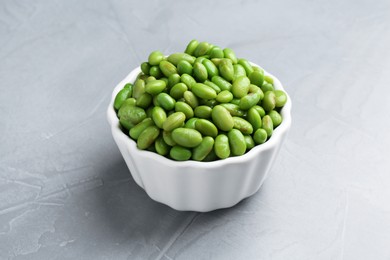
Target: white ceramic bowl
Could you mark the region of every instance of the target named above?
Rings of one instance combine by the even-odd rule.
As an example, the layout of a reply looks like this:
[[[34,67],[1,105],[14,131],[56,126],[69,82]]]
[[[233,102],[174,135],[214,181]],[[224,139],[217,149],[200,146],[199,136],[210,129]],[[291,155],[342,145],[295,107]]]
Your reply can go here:
[[[262,145],[256,146],[244,155],[211,162],[184,161],[180,162],[169,159],[155,153],[138,149],[135,142],[122,132],[113,104],[116,95],[128,81],[133,83],[141,70],[138,67],[116,86],[112,94],[112,98],[108,108],[107,115],[111,128],[113,137],[136,183],[145,190],[148,195],[154,200],[165,204],[177,210],[185,210],[205,212],[217,209],[230,207],[255,193],[264,182],[291,125],[291,101],[290,96],[281,111],[283,121],[274,131],[270,139]],[[266,72],[266,75],[273,77],[275,88],[283,90],[283,86],[278,79]]]

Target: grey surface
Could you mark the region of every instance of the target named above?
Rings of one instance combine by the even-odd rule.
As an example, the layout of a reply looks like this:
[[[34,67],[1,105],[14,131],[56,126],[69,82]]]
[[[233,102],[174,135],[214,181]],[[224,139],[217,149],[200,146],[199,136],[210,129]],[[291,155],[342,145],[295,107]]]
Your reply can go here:
[[[390,2],[386,0],[332,1],[177,1],[4,1],[0,1],[0,259],[378,259],[390,259],[390,162],[389,158],[390,129]],[[133,181],[112,138],[105,114],[113,88],[128,72],[147,58],[148,53],[158,48],[165,53],[180,51],[194,38],[233,48],[238,56],[250,59],[278,77],[286,87],[293,100],[293,126],[268,179],[258,193],[232,208],[208,213],[179,212],[151,200]]]

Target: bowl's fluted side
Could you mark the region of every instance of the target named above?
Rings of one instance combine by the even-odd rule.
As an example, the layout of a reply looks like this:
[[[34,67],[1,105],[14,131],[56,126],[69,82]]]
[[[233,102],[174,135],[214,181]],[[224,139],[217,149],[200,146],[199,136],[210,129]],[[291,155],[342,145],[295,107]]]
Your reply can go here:
[[[123,133],[119,125],[119,121],[113,108],[113,101],[116,95],[125,83],[134,81],[141,69],[137,68],[130,73],[114,90],[112,100],[107,113],[114,139],[136,183],[145,190],[151,198],[178,210],[207,211],[233,206],[241,200],[254,194],[260,187],[265,180],[290,127],[291,123],[291,102],[289,97],[281,112],[283,119],[282,124],[276,128],[271,138],[265,143],[254,148],[243,156],[229,158],[213,162],[198,162],[194,161],[178,162],[171,160],[154,153],[140,150],[136,147],[136,143]],[[283,89],[281,83],[273,76],[276,89]]]

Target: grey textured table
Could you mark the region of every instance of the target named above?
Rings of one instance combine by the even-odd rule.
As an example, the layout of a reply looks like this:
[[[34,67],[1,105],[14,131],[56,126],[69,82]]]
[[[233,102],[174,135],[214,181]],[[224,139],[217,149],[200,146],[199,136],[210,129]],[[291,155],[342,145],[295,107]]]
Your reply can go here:
[[[390,115],[390,2],[386,0],[324,1],[193,1],[52,1],[2,0],[0,7],[0,259],[377,259],[390,259]],[[268,179],[257,194],[232,208],[208,213],[179,212],[149,199],[145,192],[135,184],[112,138],[106,118],[106,109],[114,86],[155,49],[168,53],[181,51],[192,38],[233,48],[238,56],[249,58],[280,78],[293,100],[293,126]]]

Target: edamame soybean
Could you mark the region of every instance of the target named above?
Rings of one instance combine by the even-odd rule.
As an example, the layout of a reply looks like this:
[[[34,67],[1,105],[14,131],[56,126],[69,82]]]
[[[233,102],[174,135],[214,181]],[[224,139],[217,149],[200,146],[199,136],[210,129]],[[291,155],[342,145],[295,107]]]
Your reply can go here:
[[[198,146],[202,141],[202,136],[200,132],[194,129],[188,128],[177,128],[172,131],[172,139],[179,145],[184,147],[191,148]]]
[[[213,150],[214,143],[214,139],[212,137],[208,136],[207,136],[203,138],[201,143],[193,149],[192,155],[192,159],[196,161],[200,161],[204,160],[209,153]]]

